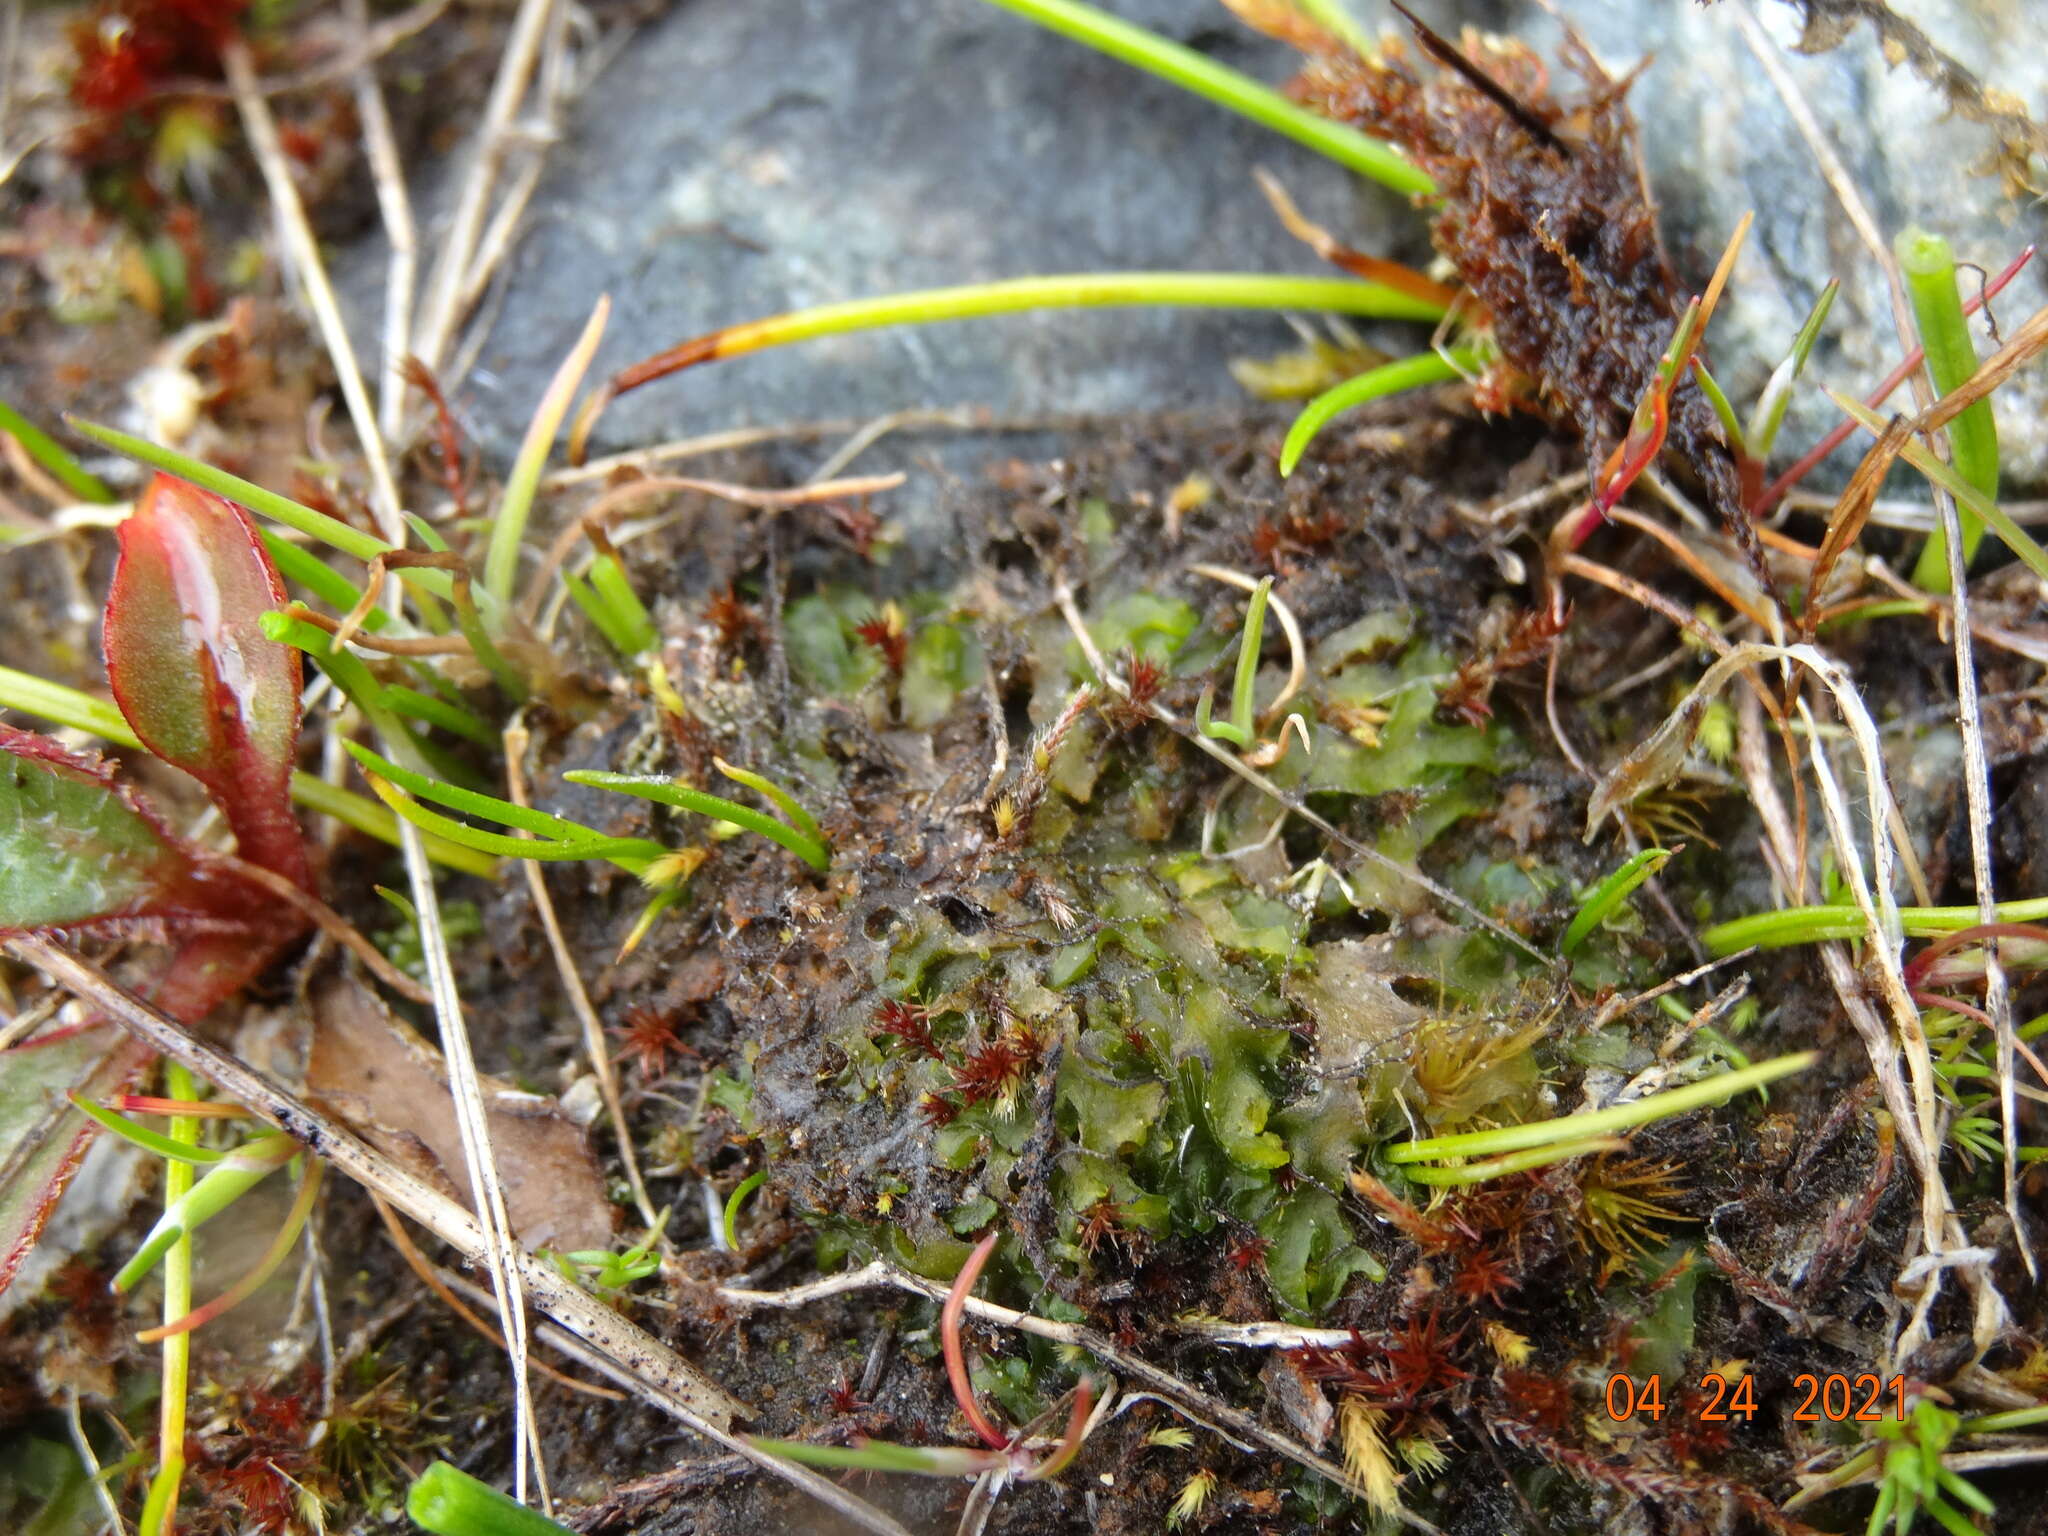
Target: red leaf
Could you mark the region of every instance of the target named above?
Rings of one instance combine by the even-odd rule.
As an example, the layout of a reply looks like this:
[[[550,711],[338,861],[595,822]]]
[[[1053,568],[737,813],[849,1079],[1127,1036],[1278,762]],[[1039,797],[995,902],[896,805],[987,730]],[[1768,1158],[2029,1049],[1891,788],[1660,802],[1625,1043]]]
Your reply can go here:
[[[263,637],[260,618],[286,601],[281,581],[246,514],[231,503],[169,476],[157,475],[120,531],[121,553],[109,594],[103,638],[109,678],[116,701],[139,737],[157,755],[201,781],[236,835],[242,856],[306,886],[310,881],[303,840],[287,794],[299,727],[300,665],[298,651]]]
[[[0,725],[0,931],[40,930],[153,919],[184,926],[246,921],[265,912],[245,882],[202,872],[196,857],[137,799],[116,781],[112,769],[98,758],[74,754],[55,740]]]
[[[106,1025],[90,1025],[53,1034],[35,1042],[0,1051],[0,1291],[4,1291],[33,1246],[98,1127],[71,1110],[64,1097],[66,1090],[96,1100],[130,1087],[139,1079],[150,1057],[147,1046]]]

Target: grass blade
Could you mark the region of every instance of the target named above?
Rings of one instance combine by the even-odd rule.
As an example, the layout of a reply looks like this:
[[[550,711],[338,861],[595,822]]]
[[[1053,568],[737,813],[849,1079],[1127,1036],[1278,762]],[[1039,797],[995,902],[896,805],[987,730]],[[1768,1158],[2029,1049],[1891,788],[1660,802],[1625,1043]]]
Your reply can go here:
[[[576,770],[563,775],[568,782],[610,790],[721,820],[754,831],[794,853],[821,872],[829,869],[829,852],[821,840],[772,817],[728,799],[657,776],[639,776],[596,770]]]
[[[1661,869],[1679,849],[1651,848],[1638,852],[1596,885],[1579,907],[1561,941],[1560,952],[1567,956],[1572,955],[1624,899]]]
[[[923,324],[1043,309],[1150,305],[1328,312],[1433,323],[1443,319],[1444,307],[1384,285],[1355,279],[1209,272],[1123,272],[1046,275],[916,291],[818,306],[732,326],[692,338],[617,373],[580,407],[570,433],[569,458],[581,464],[597,414],[615,396],[694,365],[815,338],[905,324]]]
[[[1743,1092],[1807,1068],[1819,1060],[1819,1052],[1809,1051],[1782,1056],[1754,1066],[1718,1075],[1601,1110],[1487,1130],[1400,1142],[1385,1149],[1389,1162],[1404,1164],[1461,1156],[1484,1156],[1558,1144],[1632,1129],[1668,1116],[1721,1103]]]
[[[558,368],[533,415],[501,497],[492,526],[483,569],[483,586],[500,604],[510,602],[519,554],[540,477],[570,406],[600,342],[609,312],[609,298],[601,295],[575,345]]]
[[[32,460],[81,501],[99,504],[111,504],[119,499],[109,488],[83,468],[64,447],[6,402],[0,399],[0,431],[13,436]]]
[[[2048,551],[1991,499],[1932,454],[1924,443],[1910,437],[1901,445],[1900,454],[1922,474],[1949,492],[1956,499],[1959,509],[1968,509],[1990,527],[2022,563],[2044,579],[2048,579]],[[1831,389],[1827,392],[1842,410],[1875,435],[1883,434],[1886,419],[1846,395]],[[1946,581],[1939,590],[1947,591]]]
[[[1955,260],[1947,239],[1916,227],[1902,232],[1895,243],[1895,253],[1912,305],[1930,379],[1937,395],[1947,395],[1968,381],[1979,365],[1957,286]],[[1996,500],[1999,486],[1999,447],[1990,402],[1978,401],[1960,413],[1946,428],[1954,470],[1987,500]],[[1916,586],[1943,593],[1950,589],[1949,561],[1943,532],[1938,526],[1922,549],[1912,574]],[[1964,513],[1961,519],[1964,569],[1974,555],[1984,529],[1977,519]]]
[[[988,0],[1046,28],[1188,90],[1295,141],[1373,181],[1409,197],[1430,197],[1437,191],[1431,178],[1388,144],[1305,109],[1264,84],[1184,46],[1076,0]]]
[[[1445,382],[1479,370],[1486,360],[1476,349],[1460,349],[1447,352],[1425,352],[1362,373],[1317,396],[1304,408],[1289,429],[1280,454],[1281,474],[1290,475],[1307,447],[1333,418],[1355,407],[1406,390]]]

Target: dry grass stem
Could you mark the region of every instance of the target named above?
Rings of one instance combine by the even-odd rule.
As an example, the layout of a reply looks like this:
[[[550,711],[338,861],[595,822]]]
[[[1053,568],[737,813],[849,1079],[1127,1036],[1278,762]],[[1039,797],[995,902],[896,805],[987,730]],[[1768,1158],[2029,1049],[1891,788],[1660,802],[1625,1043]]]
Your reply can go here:
[[[394,546],[404,546],[407,536],[398,493],[386,450],[350,339],[269,108],[259,90],[246,44],[236,40],[224,45],[222,59],[251,148],[262,173],[291,269],[296,275],[323,342],[334,363],[338,381],[370,473],[374,511],[380,536]]]

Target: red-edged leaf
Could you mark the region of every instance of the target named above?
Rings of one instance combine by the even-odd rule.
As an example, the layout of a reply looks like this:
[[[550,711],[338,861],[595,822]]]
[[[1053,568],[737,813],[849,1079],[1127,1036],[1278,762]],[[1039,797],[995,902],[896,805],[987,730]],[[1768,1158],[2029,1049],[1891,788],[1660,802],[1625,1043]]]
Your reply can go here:
[[[236,835],[242,856],[304,885],[309,879],[303,840],[287,794],[299,728],[300,653],[263,635],[259,620],[286,601],[281,581],[245,512],[229,502],[169,476],[157,475],[120,531],[121,553],[109,594],[103,638],[109,678],[116,701],[139,737],[156,754],[202,782]]]
[[[137,1082],[151,1057],[147,1047],[108,1025],[95,1025],[65,1031],[0,1052],[0,1291],[4,1291],[36,1242],[62,1190],[77,1167],[98,1127],[71,1109],[64,1096],[68,1091],[96,1099],[123,1091]]]
[[[76,754],[49,738],[0,725],[0,932],[74,927],[146,918],[193,922],[243,919],[262,911],[242,882],[203,877],[195,859],[143,804],[116,781],[110,767],[98,758]]]

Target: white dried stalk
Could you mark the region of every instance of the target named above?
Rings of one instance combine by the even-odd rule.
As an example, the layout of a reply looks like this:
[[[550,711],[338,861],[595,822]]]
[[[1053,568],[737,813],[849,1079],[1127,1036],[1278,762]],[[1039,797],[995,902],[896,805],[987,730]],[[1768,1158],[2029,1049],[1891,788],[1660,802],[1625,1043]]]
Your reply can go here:
[[[521,0],[477,131],[472,161],[430,278],[426,299],[418,320],[413,350],[431,369],[440,370],[461,317],[460,299],[468,283],[493,188],[503,161],[517,136],[514,124],[558,0]]]
[[[222,56],[231,89],[268,192],[286,256],[310,308],[322,340],[335,365],[338,381],[370,472],[373,508],[381,537],[397,547],[406,543],[406,527],[384,444],[349,337],[277,133],[275,121],[258,87],[246,44],[234,39],[223,47]]]
[[[481,1222],[487,1265],[498,1301],[515,1393],[514,1444],[514,1495],[525,1502],[527,1466],[531,1464],[543,1513],[551,1507],[529,1377],[526,1297],[513,1233],[491,1144],[480,1076],[476,1068],[443,927],[433,871],[417,828],[401,819],[402,847],[434,1011],[448,1068],[448,1079],[474,1203]]]
[[[353,75],[354,93],[367,157],[390,250],[384,295],[383,354],[378,400],[378,427],[388,446],[402,440],[407,390],[404,362],[407,351],[417,267],[417,236],[411,203],[391,121],[372,61],[366,56]],[[346,0],[345,13],[357,43],[368,37],[367,0]]]
[[[965,1302],[965,1313],[1031,1335],[1084,1350],[1148,1390],[1143,1395],[1154,1395],[1183,1415],[1242,1448],[1264,1447],[1323,1477],[1337,1487],[1355,1491],[1356,1485],[1342,1467],[1246,1413],[1120,1347],[1096,1330],[1016,1311],[969,1295]],[[893,1288],[943,1302],[950,1287],[875,1260],[862,1268],[776,1293],[719,1286],[714,1294],[738,1307],[787,1309],[848,1292]],[[1403,1509],[1398,1518],[1412,1529],[1435,1534],[1435,1526]],[[1122,1401],[1127,1407],[1136,1399],[1127,1395]]]
[[[1964,749],[1966,803],[1970,824],[1973,871],[1981,922],[1996,922],[1990,849],[1989,779],[1971,640],[1965,572],[1955,505],[1943,488],[1933,485],[1936,518],[1947,544],[1955,619],[1953,630],[1960,727]],[[1886,278],[1896,331],[1902,347],[1910,351],[1919,341],[1912,308],[1894,255],[1859,192],[1770,43],[1741,0],[1736,0],[1735,15],[1746,40],[1793,118],[1830,187]],[[2005,1205],[2030,1277],[2039,1273],[2018,1205],[2015,1040],[2007,982],[1993,943],[1986,943],[1986,1005],[1997,1043],[1997,1074],[2001,1110]],[[1918,409],[1924,413],[1933,399],[1924,364],[1908,376]],[[1944,433],[1925,433],[1931,450],[1946,460]]]

